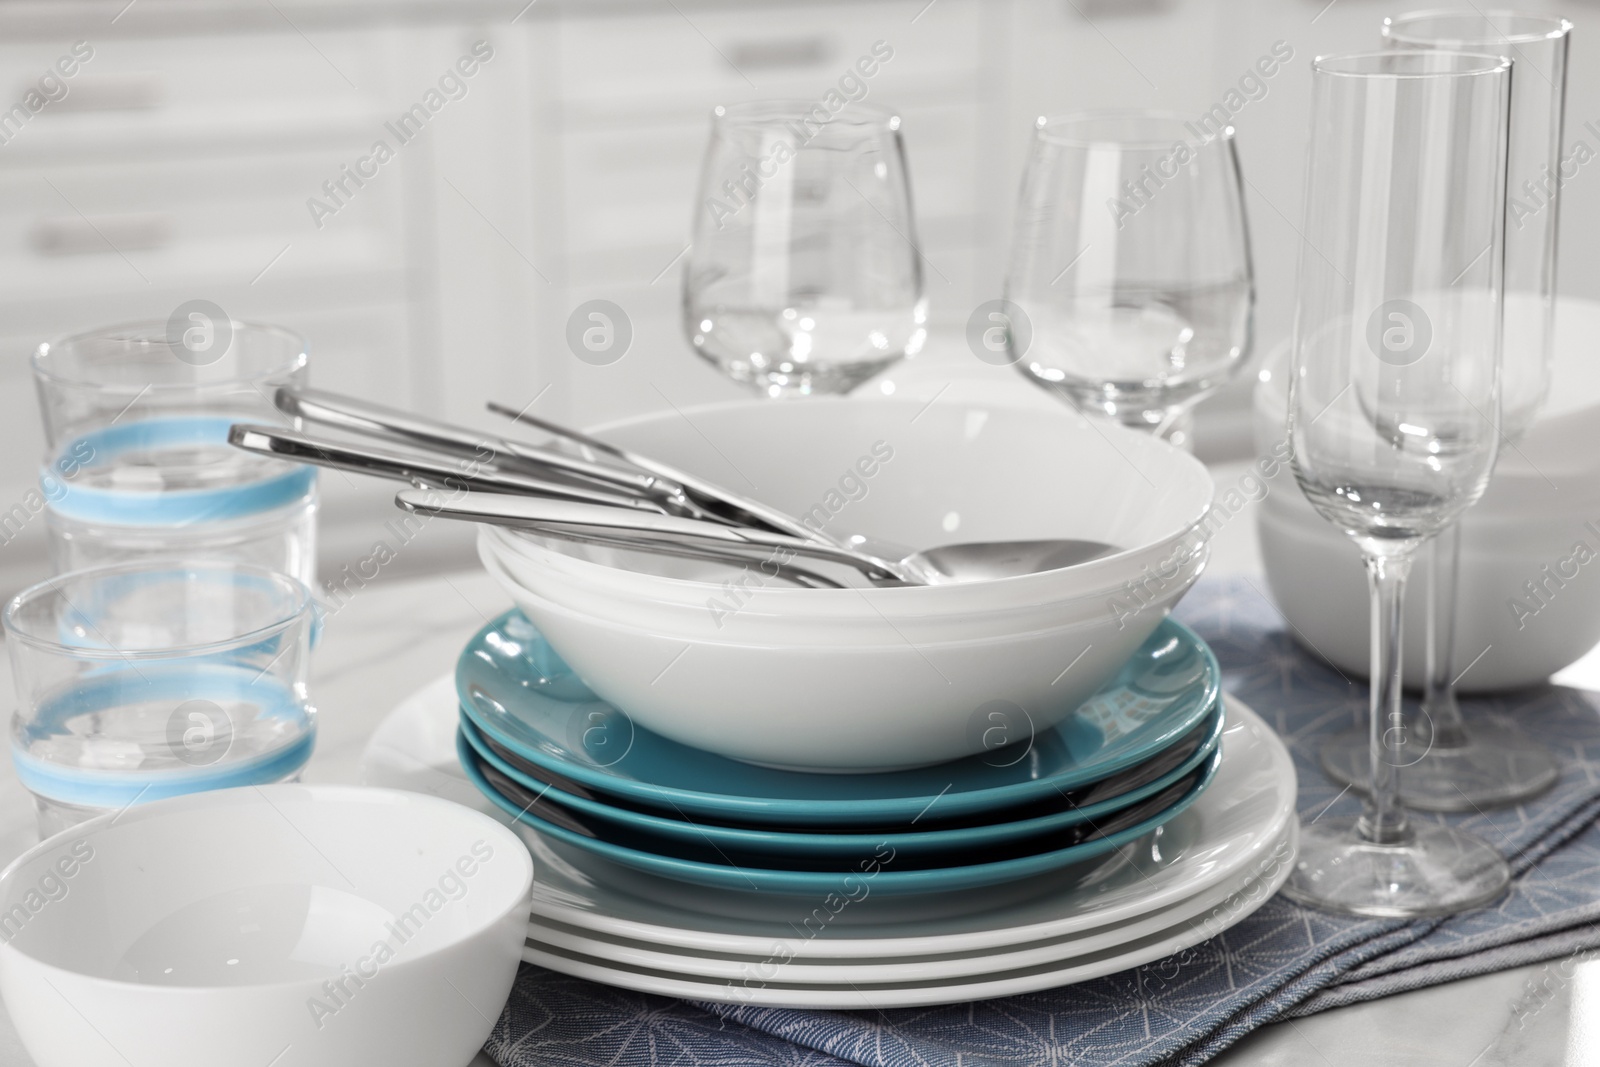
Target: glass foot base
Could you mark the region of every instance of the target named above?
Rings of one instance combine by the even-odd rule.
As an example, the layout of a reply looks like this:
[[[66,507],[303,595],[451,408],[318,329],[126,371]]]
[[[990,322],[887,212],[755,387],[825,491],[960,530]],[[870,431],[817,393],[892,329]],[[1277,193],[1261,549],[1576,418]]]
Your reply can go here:
[[[1464,812],[1508,806],[1546,791],[1559,779],[1560,767],[1553,753],[1524,734],[1490,722],[1468,724],[1466,744],[1448,749],[1416,739],[1403,750],[1399,779],[1402,799],[1407,808],[1441,812]],[[1323,768],[1331,779],[1365,793],[1370,773],[1369,738],[1365,732],[1352,732],[1332,737],[1323,743],[1318,754]]]
[[[1357,838],[1355,818],[1321,820],[1302,828],[1299,853],[1294,871],[1281,891],[1293,901],[1318,909],[1368,917],[1405,918],[1450,915],[1486,904],[1502,894],[1510,881],[1510,871],[1500,854],[1484,840],[1450,827],[1414,825],[1411,839],[1400,845],[1376,845]]]

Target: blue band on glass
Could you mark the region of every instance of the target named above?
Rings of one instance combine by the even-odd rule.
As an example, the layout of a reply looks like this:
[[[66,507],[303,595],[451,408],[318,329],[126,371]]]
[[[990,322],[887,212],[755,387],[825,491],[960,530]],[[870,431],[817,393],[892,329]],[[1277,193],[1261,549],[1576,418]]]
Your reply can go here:
[[[145,491],[93,488],[77,484],[59,472],[86,446],[93,457],[86,466],[103,465],[125,451],[195,444],[225,444],[234,419],[227,416],[190,416],[137,421],[91,431],[67,445],[54,465],[41,472],[40,488],[54,513],[78,521],[113,525],[178,526],[224,521],[286,506],[306,497],[315,488],[316,474],[314,467],[288,464],[281,474],[243,485],[197,490]]]
[[[41,704],[23,730],[13,732],[12,758],[20,781],[32,793],[60,803],[93,808],[115,808],[193,792],[278,781],[291,776],[305,765],[315,745],[315,724],[308,708],[277,680],[251,666],[193,662],[160,666],[145,663],[137,669],[121,666],[85,677],[80,683]],[[247,759],[229,760],[225,753],[213,763],[187,765],[180,759],[161,770],[123,770],[74,766],[30,754],[24,733],[38,740],[73,733],[72,720],[136,701],[173,705],[175,718],[187,701],[203,701],[215,706],[244,703],[255,706],[252,720],[277,719],[289,725],[289,743]],[[174,752],[185,743],[186,719],[169,728]]]

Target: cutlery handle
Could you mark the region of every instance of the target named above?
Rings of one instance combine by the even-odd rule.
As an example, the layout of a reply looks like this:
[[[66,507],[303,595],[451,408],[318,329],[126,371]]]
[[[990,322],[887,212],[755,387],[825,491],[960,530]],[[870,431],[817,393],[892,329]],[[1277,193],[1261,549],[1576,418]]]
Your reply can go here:
[[[273,399],[279,410],[291,416],[360,433],[432,446],[462,455],[483,458],[487,450],[497,466],[520,466],[535,474],[557,471],[598,483],[614,485],[632,492],[671,497],[678,488],[649,473],[593,463],[573,456],[528,445],[346,395],[302,387],[281,386]]]
[[[745,566],[758,561],[754,554],[742,552],[731,546],[725,549],[719,546],[684,544],[646,538],[633,538],[580,527],[532,526],[523,527],[527,532],[571,542],[650,554],[692,559],[732,566]],[[798,586],[810,588],[847,588],[845,583],[791,563],[781,566],[776,573],[768,576]]]
[[[630,514],[577,502],[491,494],[471,494],[457,501],[439,501],[423,491],[405,490],[396,495],[396,504],[405,510],[507,526],[531,528],[558,537],[569,531],[590,536],[625,536],[644,541],[713,546],[728,549],[772,549],[847,566],[875,579],[907,580],[900,566],[853,550],[748,527],[725,526],[699,520],[663,514]]]
[[[235,423],[229,430],[229,443],[246,451],[278,458],[391,479],[454,488],[462,486],[547,497],[645,513],[657,513],[657,505],[647,499],[598,489],[541,480],[510,472],[467,470],[460,464],[421,454],[412,454],[341,442],[279,427]]]
[[[616,446],[587,434],[491,401],[486,405],[490,411],[582,445],[640,469],[670,480],[682,489],[684,496],[716,518],[742,526],[762,529],[799,538],[809,542],[849,550],[840,541],[821,531],[811,529],[792,516],[667,465]]]

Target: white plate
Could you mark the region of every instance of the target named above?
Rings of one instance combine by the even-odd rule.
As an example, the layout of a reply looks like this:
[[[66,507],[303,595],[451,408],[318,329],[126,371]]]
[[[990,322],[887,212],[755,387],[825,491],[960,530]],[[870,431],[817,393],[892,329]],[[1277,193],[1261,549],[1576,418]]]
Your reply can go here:
[[[453,672],[434,680],[405,700],[387,715],[367,743],[359,765],[362,784],[439,796],[488,814],[507,824],[509,820],[467,780],[459,765],[455,740],[459,713]]]
[[[1293,863],[1281,863],[1214,908],[1175,925],[1112,948],[1064,960],[975,976],[931,977],[888,983],[847,982],[839,985],[805,985],[754,980],[685,979],[677,970],[630,969],[578,952],[531,944],[524,946],[523,960],[569,975],[634,990],[695,1000],[764,1006],[824,1009],[883,1009],[953,1003],[1014,995],[1081,982],[1159,960],[1211,938],[1246,918],[1269,899],[1289,874]]]
[[[925,898],[872,897],[868,878],[864,898],[819,914],[825,900],[712,893],[599,862],[572,849],[554,850],[541,840],[530,840],[539,872],[534,891],[533,916],[617,938],[762,958],[780,952],[795,958],[901,957],[994,948],[1080,933],[1162,909],[1209,889],[1250,868],[1272,846],[1293,816],[1297,781],[1287,752],[1270,728],[1241,703],[1229,697],[1229,722],[1222,740],[1224,759],[1216,780],[1194,806],[1154,834],[1109,855],[1071,869],[1013,885]]]
[[[1077,935],[1172,907],[1259,867],[1294,816],[1296,781],[1289,755],[1271,729],[1241,702],[1230,696],[1223,765],[1214,783],[1194,806],[1151,836],[1084,865],[1013,886],[924,899],[871,897],[869,879],[865,896],[835,910],[826,901],[716,893],[655,878],[573,853],[558,854],[530,830],[523,834],[537,865],[532,910],[535,918],[618,939],[732,955],[824,960],[886,958],[985,951]],[[453,740],[456,706],[452,682],[443,677],[397,708],[377,731],[362,760],[366,783],[424,791],[486,806],[456,767]]]
[[[578,953],[626,970],[664,971],[704,978],[773,981],[803,985],[843,985],[984,975],[1083,957],[1132,942],[1212,911],[1220,913],[1230,899],[1252,890],[1269,894],[1276,889],[1278,872],[1291,867],[1298,839],[1298,823],[1291,820],[1256,864],[1212,888],[1157,912],[1082,933],[1014,946],[990,954],[976,949],[954,954],[805,961],[786,958],[780,945],[768,956],[735,955],[686,947],[668,951],[643,942],[619,939],[536,918],[529,926],[530,947]]]

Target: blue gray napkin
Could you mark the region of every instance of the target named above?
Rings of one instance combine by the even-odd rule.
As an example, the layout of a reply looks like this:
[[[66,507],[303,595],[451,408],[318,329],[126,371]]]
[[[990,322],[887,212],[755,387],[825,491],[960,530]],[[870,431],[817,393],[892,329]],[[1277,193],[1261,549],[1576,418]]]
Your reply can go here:
[[[632,1065],[833,1064],[1020,1065],[1054,1061],[1097,1067],[1203,1063],[1256,1027],[1274,1021],[1600,946],[1600,695],[1549,687],[1465,704],[1468,716],[1503,715],[1557,750],[1566,762],[1562,778],[1551,792],[1523,806],[1454,820],[1501,846],[1518,877],[1511,892],[1493,907],[1440,921],[1356,920],[1301,908],[1278,896],[1237,926],[1175,957],[1082,984],[971,1004],[877,1012],[814,1011],[693,1003],[608,988],[526,965],[485,1050],[505,1067]],[[1365,681],[1346,679],[1295,645],[1259,579],[1201,581],[1176,613],[1210,642],[1223,666],[1225,685],[1271,723],[1290,746],[1299,772],[1301,821],[1357,810],[1357,799],[1331,784],[1315,765],[1314,750],[1322,736],[1363,723],[1367,696]]]

